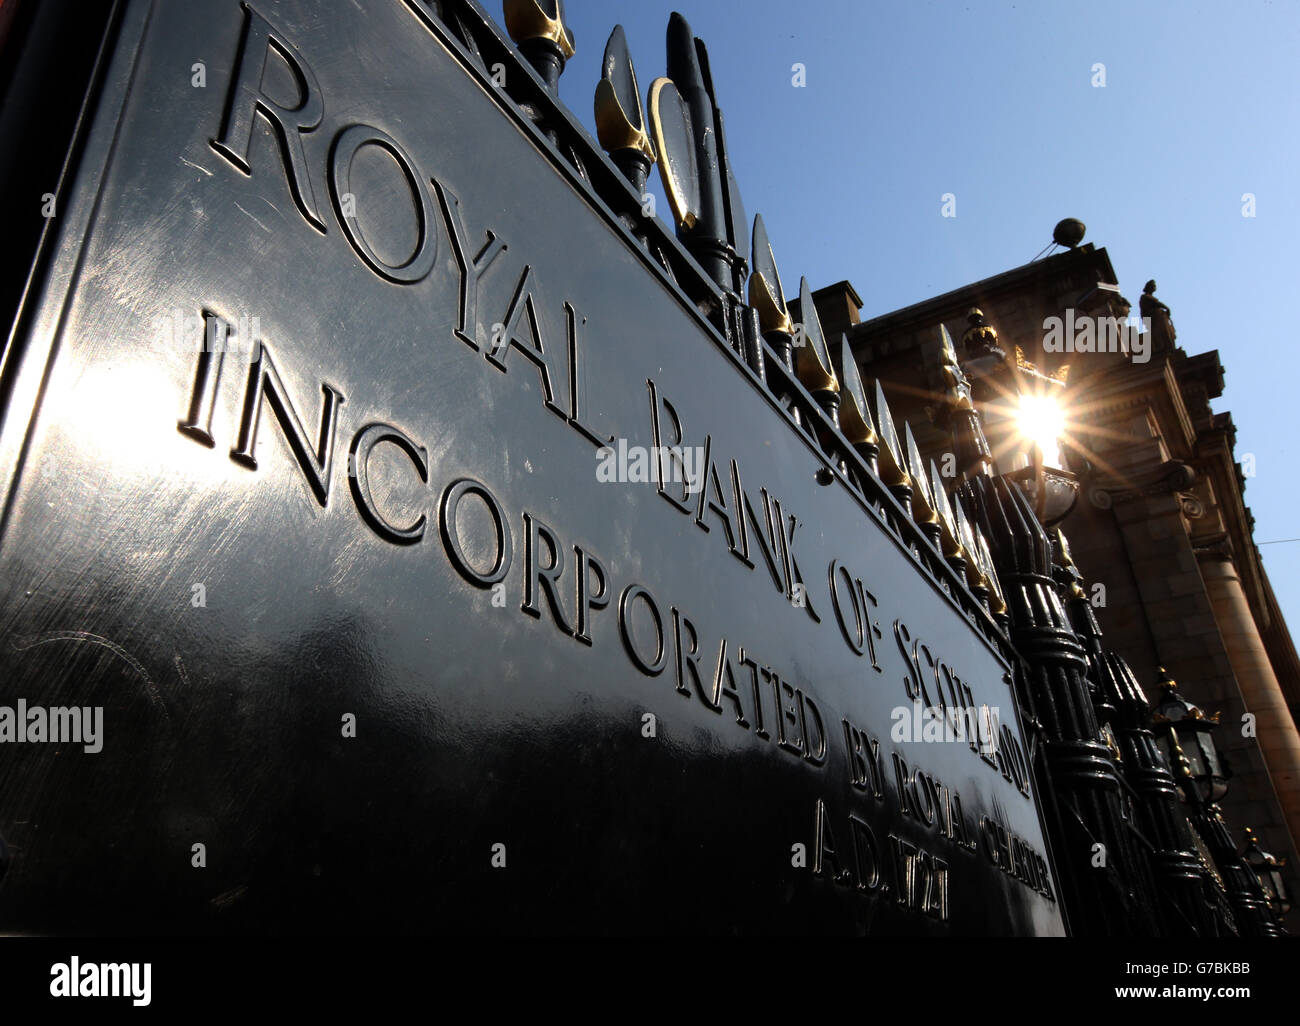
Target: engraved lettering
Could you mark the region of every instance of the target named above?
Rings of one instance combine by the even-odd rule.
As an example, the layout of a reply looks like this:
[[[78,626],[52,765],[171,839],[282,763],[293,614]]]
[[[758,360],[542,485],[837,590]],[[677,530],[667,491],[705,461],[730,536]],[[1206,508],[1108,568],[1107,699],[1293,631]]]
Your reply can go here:
[[[955,843],[968,851],[975,852],[977,845],[976,839],[971,837],[966,825],[959,794],[955,791],[948,791],[949,810],[948,817],[951,827],[951,836]]]
[[[916,907],[916,889],[917,883],[916,860],[917,846],[899,837],[891,832],[888,837],[893,849],[897,883],[897,902],[910,909]]]
[[[936,856],[929,856],[932,866],[932,897],[926,908],[927,914],[931,914],[942,921],[948,921],[949,917],[948,885],[949,879],[947,861]]]
[[[327,506],[337,421],[338,408],[345,400],[339,391],[327,383],[321,385],[324,396],[317,443],[314,452],[295,409],[290,402],[280,374],[265,343],[255,347],[257,354],[250,364],[239,431],[238,444],[230,453],[232,459],[252,469],[257,469],[255,450],[263,397],[268,400],[294,456],[320,506]]]
[[[664,633],[663,619],[653,598],[645,587],[635,584],[626,587],[619,598],[619,622],[620,634],[627,652],[635,665],[648,676],[657,676],[666,668],[667,656]],[[635,604],[639,598],[650,614],[655,634],[655,656],[647,661],[638,648],[635,640],[636,634],[632,621]]]
[[[862,608],[850,573],[837,559],[833,559],[828,568],[833,608],[843,636],[855,654],[862,655],[865,651],[867,631]],[[846,614],[845,605],[849,606],[852,614],[851,618]],[[848,595],[847,601],[840,598],[842,590]],[[844,583],[844,588],[839,587],[842,579]]]
[[[545,406],[567,422],[568,418],[556,403],[552,382],[554,377],[551,367],[551,358],[544,346],[540,324],[533,296],[535,276],[531,267],[526,264],[503,322],[503,331],[494,335],[491,347],[486,354],[489,361],[503,372],[507,371],[504,351],[515,349],[538,370]],[[521,339],[519,332],[521,322],[526,320],[528,341]]]
[[[455,336],[477,351],[482,333],[477,318],[480,281],[485,271],[508,246],[490,230],[486,230],[486,241],[477,254],[471,255],[469,251],[468,235],[460,210],[460,202],[456,194],[433,178],[432,181],[447,228],[453,256],[460,273],[458,324],[454,331]]]
[[[722,712],[721,702],[724,697],[731,703],[735,713],[737,724],[747,729],[749,724],[745,717],[736,682],[735,673],[732,662],[728,654],[727,641],[724,636],[720,642],[718,662],[711,699],[701,695],[702,699],[716,712]]]
[[[693,510],[684,501],[689,493],[690,481],[684,481],[681,500],[669,493],[664,487],[665,478],[670,476],[663,473],[662,461],[672,457],[663,455],[670,452],[674,449],[665,449],[661,427],[659,411],[661,405],[671,421],[676,436],[668,445],[679,448],[683,440],[683,430],[680,418],[673,404],[665,397],[659,397],[655,383],[647,379],[651,409],[651,424],[652,436],[656,458],[661,463],[656,468],[655,478],[659,495],[681,512],[688,514]]]
[[[686,676],[689,672],[697,691],[702,693],[703,687],[700,677],[698,662],[699,657],[698,642],[698,634],[693,623],[674,606],[671,610],[673,620],[676,658],[676,690],[688,698],[691,690],[686,686]],[[683,644],[683,635],[689,633],[689,648]]]
[[[754,565],[749,556],[748,532],[743,508],[744,496],[737,462],[734,458],[729,460],[733,500],[733,505],[737,538],[737,546],[731,550],[733,555],[745,565],[752,569]]]
[[[415,468],[422,482],[428,483],[428,451],[395,426],[375,422],[363,428],[355,435],[350,451],[350,465],[355,469],[350,478],[351,491],[359,513],[368,525],[383,539],[400,545],[417,543],[424,537],[427,518],[422,513],[410,527],[403,528],[395,526],[377,509],[372,494],[369,475],[369,458],[375,446],[384,442],[392,444],[406,454]]]
[[[850,780],[852,787],[870,794],[877,799],[882,799],[884,791],[879,741],[858,728],[847,719],[843,719],[842,724],[844,732],[846,749],[849,755]]]
[[[204,342],[199,348],[195,379],[187,418],[178,422],[178,431],[211,448],[216,447],[212,432],[212,420],[228,336],[232,326],[228,321],[206,309],[201,312],[205,328]]]
[[[801,734],[805,748],[805,760],[812,764],[820,766],[825,763],[827,751],[827,737],[823,717],[814,700],[804,690],[798,689]],[[817,740],[815,745],[810,743],[808,725],[811,721],[816,730]]]
[[[849,819],[850,835],[854,851],[854,864],[856,869],[857,887],[864,891],[875,891],[880,885],[880,863],[878,846],[870,826],[862,819],[850,814]]]
[[[985,853],[993,864],[1001,868],[1003,864],[1000,857],[996,827],[986,816],[982,816],[979,823],[981,836],[984,843]]]
[[[763,510],[763,520],[761,524],[747,493],[740,491],[743,513],[736,518],[743,524],[747,522],[753,526],[753,534],[776,589],[784,593],[786,589],[786,584],[779,559],[781,531],[778,518],[774,524],[772,514],[771,501],[766,489],[762,489],[761,505]],[[737,487],[739,491],[739,478],[737,473]],[[744,554],[749,555],[747,546]]]
[[[896,619],[894,623],[894,632],[898,648],[903,658],[905,666],[913,668],[913,656],[910,647],[912,639],[908,629],[901,619]],[[905,674],[903,678],[904,691],[907,697],[914,702],[918,701],[920,696],[919,679],[919,669],[916,674]]]
[[[932,826],[935,821],[936,806],[932,779],[920,769],[914,771],[910,780],[908,781],[914,803],[914,815],[928,826]]]
[[[245,21],[219,138],[212,141],[213,148],[246,174],[252,174],[249,155],[256,116],[260,114],[278,136],[293,198],[303,215],[313,227],[324,234],[326,227],[319,214],[310,179],[302,137],[320,124],[323,114],[323,102],[319,85],[310,67],[291,43],[248,3],[244,2]],[[282,59],[294,77],[300,97],[295,107],[282,106],[262,89],[267,63],[273,51]]]
[[[805,754],[801,735],[788,741],[785,732],[787,722],[797,727],[800,723],[798,704],[798,689],[784,680],[780,680],[773,673],[773,681],[777,682],[778,716],[778,746],[799,755]],[[787,704],[786,697],[782,692],[788,693],[788,698],[793,700],[793,704]]]
[[[855,588],[858,593],[865,616],[867,628],[865,635],[866,646],[872,669],[879,674],[884,672],[879,663],[877,654],[876,641],[884,637],[878,621],[871,617],[871,608],[879,605],[878,600],[871,591],[865,588],[861,578],[855,578]]]
[[[821,618],[814,608],[810,598],[805,576],[801,570],[797,557],[794,552],[794,538],[795,532],[800,523],[794,514],[788,514],[786,521],[787,532],[783,537],[783,547],[787,569],[788,596],[793,600],[796,585],[802,588],[803,601],[802,607],[814,622],[821,623]],[[777,519],[780,523],[780,504],[776,503],[778,514]]]
[[[771,738],[764,728],[758,679],[759,675],[759,668],[757,663],[747,655],[743,647],[738,649],[738,663],[749,668],[751,676],[751,685],[754,701],[755,734],[766,741]]]
[[[538,597],[538,586],[545,597],[556,625],[566,634],[573,635],[575,631],[565,616],[557,590],[559,578],[563,572],[563,549],[553,530],[526,511],[523,515],[525,539],[525,566],[523,611],[539,619],[542,615]],[[545,566],[542,562],[543,542],[548,553]]]
[[[596,558],[579,546],[575,546],[576,562],[575,566],[577,623],[575,639],[588,645],[592,644],[590,633],[590,615],[593,610],[604,608],[608,605],[609,597],[608,572]],[[592,588],[591,577],[594,572],[597,584]]]
[[[737,552],[737,542],[732,520],[732,516],[719,475],[717,466],[712,457],[712,437],[706,435],[703,474],[699,481],[701,486],[699,504],[697,508],[696,523],[705,530],[710,529],[704,520],[706,513],[710,513],[717,517],[726,536],[728,548],[733,554]]]
[[[362,260],[374,271],[389,281],[401,284],[413,284],[427,276],[435,263],[438,246],[438,237],[430,198],[412,161],[395,139],[381,130],[367,125],[353,125],[342,130],[334,139],[329,167],[329,185],[336,212],[346,237]],[[352,164],[363,146],[376,146],[385,151],[398,163],[414,200],[417,217],[417,239],[414,251],[404,264],[391,265],[378,256],[361,231],[355,205],[344,206],[342,196],[354,194],[351,185]]]
[[[815,812],[815,841],[813,867],[813,873],[817,875],[826,875],[835,883],[845,885],[853,885],[852,875],[847,867],[842,867],[824,801],[818,797]]]
[[[915,816],[914,805],[914,796],[909,794],[912,782],[910,773],[906,762],[897,752],[891,753],[894,767],[896,784],[899,797],[899,813],[906,816]]]
[[[505,578],[512,560],[512,537],[507,525],[505,513],[495,496],[481,483],[469,478],[459,478],[446,488],[440,503],[439,519],[443,543],[452,564],[466,580],[480,588],[489,588]],[[492,567],[486,571],[479,570],[470,560],[461,543],[460,516],[461,502],[466,495],[473,495],[480,499],[491,518],[495,541]]]
[[[571,425],[590,441],[599,446],[606,446],[613,443],[614,437],[611,433],[603,438],[586,425],[581,419],[580,404],[581,387],[583,380],[581,373],[579,337],[579,325],[586,325],[586,317],[580,317],[572,304],[565,301],[564,308],[566,320],[568,348],[569,390],[570,398],[568,420]]]
[[[762,665],[759,669],[759,675],[766,681],[770,682],[772,691],[773,707],[775,714],[773,718],[776,729],[776,735],[778,746],[785,747],[785,735],[784,731],[785,721],[782,710],[780,694],[780,686],[781,682],[778,674],[770,667]]]

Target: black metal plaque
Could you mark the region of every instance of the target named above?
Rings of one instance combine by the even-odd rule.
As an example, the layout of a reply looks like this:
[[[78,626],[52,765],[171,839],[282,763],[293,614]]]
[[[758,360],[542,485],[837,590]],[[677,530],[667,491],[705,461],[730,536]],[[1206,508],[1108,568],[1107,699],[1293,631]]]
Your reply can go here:
[[[125,4],[49,264],[10,343],[0,457],[5,495],[0,562],[0,830],[12,861],[0,888],[0,930],[663,932],[681,930],[931,935],[1063,932],[1005,658],[805,437],[657,265],[470,54],[419,0],[136,2]]]

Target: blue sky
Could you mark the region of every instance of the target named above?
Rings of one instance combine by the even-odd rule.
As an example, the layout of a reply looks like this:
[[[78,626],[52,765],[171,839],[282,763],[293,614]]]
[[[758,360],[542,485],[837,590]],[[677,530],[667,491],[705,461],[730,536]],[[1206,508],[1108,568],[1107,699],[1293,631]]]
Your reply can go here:
[[[1159,281],[1158,295],[1172,309],[1180,344],[1191,354],[1218,348],[1226,373],[1226,391],[1213,408],[1233,412],[1239,458],[1253,453],[1257,471],[1245,490],[1260,542],[1300,537],[1296,369],[1297,230],[1300,226],[1300,75],[1300,2],[991,2],[720,0],[638,1],[565,0],[578,51],[561,80],[561,97],[593,133],[592,97],[605,41],[615,22],[625,26],[643,94],[665,68],[664,35],[670,11],[680,9],[707,44],[745,208],[763,214],[788,292],[804,274],[814,288],[848,277],[864,300],[864,318],[885,313],[1029,261],[1048,243],[1055,222],[1069,215],[1087,223],[1087,241],[1107,249],[1124,292],[1135,304],[1148,277]],[[1300,631],[1300,543],[1262,546],[1261,552],[1289,625]],[[957,217],[941,217],[942,194],[956,194]],[[1255,195],[1256,217],[1242,217],[1244,193]],[[805,65],[806,87],[792,86],[794,63]],[[1096,63],[1105,64],[1105,87],[1092,86]]]

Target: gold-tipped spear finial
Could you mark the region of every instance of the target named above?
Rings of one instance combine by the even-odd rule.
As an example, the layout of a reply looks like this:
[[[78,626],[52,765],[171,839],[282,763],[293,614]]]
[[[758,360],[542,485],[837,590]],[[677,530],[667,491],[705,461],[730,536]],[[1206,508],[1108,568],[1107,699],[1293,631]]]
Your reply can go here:
[[[943,397],[943,403],[937,410],[936,424],[947,427],[952,432],[957,469],[963,476],[973,476],[990,472],[993,464],[991,449],[985,436],[980,415],[975,407],[971,384],[960,364],[950,336],[943,324],[938,327]]]
[[[647,130],[646,114],[641,101],[638,83],[623,27],[616,24],[607,42],[602,63],[602,74],[595,91],[594,110],[598,140],[636,190],[642,191],[651,166],[656,161],[656,152]]]
[[[840,341],[840,370],[841,392],[840,427],[847,440],[854,446],[867,462],[872,473],[878,473],[879,438],[874,427],[865,391],[858,368],[846,335]]]
[[[701,198],[691,114],[688,106],[671,79],[662,77],[652,82],[649,93],[648,119],[654,147],[658,156],[659,174],[679,231],[688,232],[694,229],[701,215]]]
[[[1069,591],[1071,599],[1086,600],[1087,596],[1082,586],[1083,577],[1072,557],[1068,540],[1059,526],[1056,530],[1057,543],[1061,556],[1061,566],[1070,579]]]
[[[504,0],[503,6],[506,29],[513,40],[522,47],[536,40],[553,45],[565,61],[572,58],[576,51],[574,36],[564,23],[563,0]]]
[[[883,387],[877,378],[876,385],[876,422],[878,426],[881,445],[879,462],[881,480],[893,490],[906,490],[910,501],[911,482],[907,472],[907,463],[896,429]]]
[[[987,581],[990,595],[990,611],[996,617],[1006,617],[1008,609],[987,540],[979,527],[968,520],[980,558],[982,571]]]
[[[795,328],[788,311],[778,270],[762,217],[757,213],[754,219],[752,233],[752,260],[753,270],[748,281],[748,296],[750,305],[758,311],[761,331],[766,335],[776,332],[793,336]]]
[[[990,570],[986,565],[976,537],[977,530],[967,517],[960,501],[954,500],[951,505],[959,539],[966,562],[966,574],[968,583],[974,592],[981,595],[992,612],[992,602],[991,598],[993,587],[989,579]]]
[[[927,471],[911,428],[910,422],[904,422],[904,447],[903,451],[907,461],[908,475],[913,484],[912,507],[912,516],[927,538],[938,548],[940,544],[941,526]]]
[[[964,571],[967,559],[955,513],[946,491],[943,478],[935,461],[931,460],[929,464],[930,491],[934,501],[934,506],[940,527],[941,552],[951,564],[962,563]]]
[[[737,299],[745,287],[745,254],[749,249],[749,230],[725,141],[724,120],[714,91],[706,46],[679,13],[671,14],[666,35],[667,76],[652,83],[648,113],[661,174],[677,221],[678,237],[713,282],[724,293]]]
[[[974,409],[970,383],[961,370],[959,361],[950,335],[945,326],[940,324],[938,328],[940,339],[940,359],[946,394],[952,409],[969,410]]]
[[[840,389],[828,347],[806,278],[801,278],[800,289],[800,313],[802,328],[802,338],[795,343],[795,369],[801,383],[812,393],[839,393]]]

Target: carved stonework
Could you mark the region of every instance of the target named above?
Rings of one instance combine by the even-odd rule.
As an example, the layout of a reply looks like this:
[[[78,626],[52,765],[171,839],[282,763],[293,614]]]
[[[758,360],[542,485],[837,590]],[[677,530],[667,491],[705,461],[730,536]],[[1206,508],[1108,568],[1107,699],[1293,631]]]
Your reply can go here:
[[[1176,493],[1179,498],[1183,515],[1189,519],[1200,519],[1206,514],[1206,507],[1199,497],[1194,494],[1185,492]]]
[[[1226,533],[1208,539],[1193,541],[1193,549],[1198,559],[1230,561],[1235,557],[1231,541]]]
[[[1001,357],[1005,355],[1000,343],[996,330],[990,325],[980,308],[972,308],[967,315],[968,326],[963,333],[962,340],[968,358],[976,358],[984,356],[994,356]]]
[[[1088,492],[1090,501],[1097,509],[1110,509],[1114,503],[1153,496],[1173,494],[1179,498],[1184,515],[1194,518],[1204,515],[1205,505],[1188,491],[1196,479],[1196,473],[1191,465],[1174,459],[1160,464],[1151,471],[1133,478],[1121,479],[1112,475],[1094,474]]]

